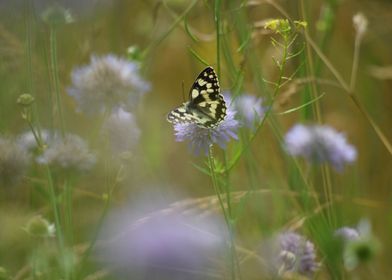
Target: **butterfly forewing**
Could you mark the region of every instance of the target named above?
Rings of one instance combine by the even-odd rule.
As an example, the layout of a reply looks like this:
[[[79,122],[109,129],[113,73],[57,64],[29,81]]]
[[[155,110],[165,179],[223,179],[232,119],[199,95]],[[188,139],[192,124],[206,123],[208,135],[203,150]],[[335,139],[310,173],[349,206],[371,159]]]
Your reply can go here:
[[[181,106],[176,108],[168,114],[167,121],[174,123],[194,123],[199,126],[209,128],[217,126],[221,122],[223,121],[226,115],[226,105],[222,95],[220,93],[220,88],[217,76],[212,67],[208,67],[199,74],[190,90],[190,101]]]

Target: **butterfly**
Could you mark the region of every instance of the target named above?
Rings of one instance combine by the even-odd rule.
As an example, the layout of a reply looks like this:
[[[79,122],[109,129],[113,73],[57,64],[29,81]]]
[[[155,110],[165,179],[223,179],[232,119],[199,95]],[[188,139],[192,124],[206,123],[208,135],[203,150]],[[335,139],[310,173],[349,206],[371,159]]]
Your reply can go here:
[[[220,93],[220,88],[218,79],[213,67],[207,67],[199,74],[190,90],[189,97],[190,100],[182,105],[172,110],[167,116],[168,121],[174,124],[182,123],[183,124],[195,124],[200,127],[207,128],[213,128],[217,126],[225,119],[227,107],[223,97]]]

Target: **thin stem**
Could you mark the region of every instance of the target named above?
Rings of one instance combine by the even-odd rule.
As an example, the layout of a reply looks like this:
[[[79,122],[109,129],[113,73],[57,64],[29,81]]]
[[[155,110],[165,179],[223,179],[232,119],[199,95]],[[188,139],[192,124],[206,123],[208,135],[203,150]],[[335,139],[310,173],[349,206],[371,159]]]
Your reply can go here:
[[[57,55],[57,46],[56,27],[54,26],[50,26],[50,45],[51,69],[51,73],[53,81],[55,94],[56,98],[56,105],[60,120],[60,128],[63,138],[65,134],[65,124],[62,107],[61,104],[61,96],[60,92],[59,83]]]
[[[47,177],[49,189],[49,197],[53,212],[56,229],[56,234],[59,248],[62,259],[62,261],[66,262],[67,254],[65,248],[64,240],[61,223],[60,220],[60,216],[58,207],[57,203],[57,199],[51,171],[49,165],[46,165]],[[64,279],[70,279],[70,276],[67,269],[66,269],[64,277],[66,278]]]
[[[275,85],[271,100],[263,117],[261,121],[256,128],[254,133],[251,136],[249,140],[244,146],[239,154],[234,160],[229,167],[229,170],[233,168],[239,161],[239,160],[244,153],[250,148],[251,144],[260,130],[263,126],[266,120],[270,114],[272,110],[273,105],[277,95],[278,95],[280,89],[284,74],[284,72],[287,60],[288,52],[288,39],[287,37],[284,41],[283,52],[282,57],[282,61],[279,67],[279,76],[278,80],[275,84]]]
[[[228,228],[229,236],[229,240],[231,259],[231,279],[234,280],[236,279],[236,268],[239,267],[238,259],[236,255],[235,243],[234,240],[233,227],[231,219],[228,215],[227,211],[222,198],[215,168],[213,153],[213,145],[211,144],[208,151],[208,160],[209,164],[210,174],[212,181],[213,187],[217,197],[224,216],[225,222]]]
[[[313,49],[321,59],[337,80],[341,85],[351,99],[365,118],[369,123],[377,135],[380,140],[391,155],[392,155],[392,145],[376,123],[366,110],[365,110],[363,106],[359,101],[354,93],[349,86],[344,80],[340,74],[328,59],[322,52],[315,43],[306,32],[305,37],[308,43],[311,45]]]
[[[220,24],[220,16],[221,0],[215,0],[214,15],[215,24],[216,30],[216,41],[217,61],[217,67],[218,79],[220,79],[221,71],[220,52],[220,38],[221,34],[220,29],[221,31]]]
[[[98,223],[94,232],[95,232],[93,237],[88,247],[84,253],[79,264],[80,269],[77,275],[79,279],[81,277],[84,270],[84,265],[92,252],[98,240],[99,234],[103,224],[108,212],[110,204],[111,203],[114,190],[118,184],[119,180],[118,180],[121,175],[122,171],[122,165],[117,172],[116,175],[114,182],[111,186],[107,186],[107,194],[106,192],[107,197],[105,199],[105,203],[101,214],[99,218]]]
[[[332,225],[333,219],[332,196],[333,190],[332,192],[332,187],[330,175],[330,171],[329,173],[326,166],[321,169],[322,177],[323,187],[328,207],[327,206],[327,211],[328,221],[330,225]],[[313,56],[310,45],[306,43],[307,63],[310,76],[317,76],[314,65]],[[318,123],[322,123],[322,118],[320,104],[319,102],[315,102],[315,113],[316,119]],[[310,92],[313,99],[317,97],[318,88],[315,80],[312,80],[310,84],[311,84]],[[305,21],[307,18],[305,8],[304,0],[301,0],[301,12]],[[308,31],[305,27],[304,34],[305,32],[305,37],[309,37]]]
[[[358,71],[359,58],[361,41],[361,36],[358,36],[358,33],[356,37],[355,36],[354,50],[353,61],[351,74],[350,85],[350,91],[353,92],[355,91],[356,80]]]

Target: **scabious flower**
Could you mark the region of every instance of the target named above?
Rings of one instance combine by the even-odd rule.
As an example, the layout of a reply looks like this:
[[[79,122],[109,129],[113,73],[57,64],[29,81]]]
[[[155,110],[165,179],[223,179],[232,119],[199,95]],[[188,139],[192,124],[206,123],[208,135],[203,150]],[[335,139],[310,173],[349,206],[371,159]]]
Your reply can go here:
[[[30,164],[30,157],[28,151],[16,142],[9,138],[0,138],[0,185],[4,185],[4,186],[17,184],[25,174]]]
[[[263,250],[268,271],[273,275],[278,276],[282,276],[288,273],[297,273],[309,277],[311,277],[319,267],[319,263],[316,262],[316,253],[313,243],[297,233],[291,232],[284,232],[277,235],[264,246]]]
[[[29,151],[33,151],[33,150],[38,148],[37,140],[36,140],[34,135],[31,131],[27,131],[19,136],[17,139],[17,143],[24,148]],[[47,143],[51,140],[51,135],[48,130],[41,130],[40,133],[40,137],[43,143]]]
[[[115,112],[107,119],[103,125],[103,133],[109,140],[112,152],[117,156],[122,155],[126,153],[132,153],[139,141],[140,135],[141,133],[139,128],[137,125],[134,115],[123,110],[119,108],[119,110]]]
[[[104,225],[100,240],[106,240],[99,249],[98,255],[105,265],[120,279],[127,279],[131,274],[133,279],[167,280],[178,279],[197,280],[216,279],[219,261],[224,262],[224,241],[225,235],[223,231],[224,227],[222,220],[212,217],[203,217],[188,213],[181,214],[169,208],[151,213],[145,213],[139,218],[130,217],[139,210],[131,208],[126,211],[118,211],[111,216]]]
[[[239,117],[245,125],[249,128],[254,129],[256,125],[260,122],[264,114],[265,109],[262,105],[262,98],[247,94],[244,94],[237,97],[233,102],[234,107],[237,112]]]
[[[345,242],[359,239],[359,233],[357,229],[349,227],[341,227],[335,231],[335,236],[342,239]]]
[[[75,98],[80,111],[89,114],[94,114],[101,113],[106,110],[109,111],[121,108],[128,111],[134,109],[140,102],[141,98],[150,88],[150,84],[141,78],[139,64],[113,55],[101,56],[103,57],[92,56],[90,64],[73,70],[71,75],[72,85],[68,90],[69,95]]]
[[[357,154],[355,147],[349,144],[343,134],[338,132],[332,128],[328,126],[311,125],[307,126],[299,124],[292,127],[285,137],[285,143],[288,153],[294,156],[301,156],[313,163],[322,163],[327,162],[331,164],[336,170],[341,171],[345,163],[351,163],[355,161]]]
[[[47,144],[48,146],[42,155],[37,158],[37,162],[41,164],[47,164],[55,166],[64,169],[82,171],[86,171],[92,168],[96,161],[95,155],[90,152],[88,148],[87,144],[83,139],[76,135],[69,134],[62,137],[59,135],[54,135],[52,139]]]
[[[174,125],[176,141],[181,142],[188,140],[190,141],[190,147],[196,154],[200,154],[200,152],[208,153],[209,146],[213,144],[218,144],[221,148],[225,149],[227,144],[231,138],[237,140],[238,138],[236,133],[239,126],[239,122],[235,118],[236,112],[231,106],[227,106],[226,116],[224,120],[217,126],[213,128],[204,128],[192,123],[186,124],[179,123]],[[226,104],[230,104],[229,100],[225,97]]]

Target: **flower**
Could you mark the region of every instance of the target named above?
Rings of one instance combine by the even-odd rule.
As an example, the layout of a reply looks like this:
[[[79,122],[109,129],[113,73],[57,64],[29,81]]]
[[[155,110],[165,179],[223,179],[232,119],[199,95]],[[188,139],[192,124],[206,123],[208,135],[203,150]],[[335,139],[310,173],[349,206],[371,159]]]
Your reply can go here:
[[[104,241],[97,254],[109,268],[120,279],[127,279],[131,274],[133,279],[169,280],[176,279],[186,279],[191,280],[214,279],[209,274],[220,274],[214,271],[219,269],[217,260],[224,261],[224,243],[225,235],[223,231],[224,227],[223,221],[215,217],[204,217],[189,213],[181,213],[169,207],[153,212],[142,212],[138,218],[131,216],[142,209],[134,209],[136,204],[132,203],[131,209],[117,211],[111,215],[104,224],[100,239]],[[150,199],[143,201],[145,205],[151,203]]]
[[[55,234],[55,225],[50,223],[44,218],[40,215],[36,215],[31,218],[28,222],[25,229],[29,234],[35,237],[40,237],[44,238],[49,237],[53,237]]]
[[[28,168],[30,164],[30,156],[27,150],[25,149],[12,139],[8,138],[0,138],[0,185],[14,185],[18,183],[26,173]]]
[[[102,113],[105,109],[109,111],[120,108],[128,111],[136,108],[145,92],[149,91],[151,85],[141,78],[139,64],[127,60],[113,55],[109,55],[101,57],[92,56],[90,65],[74,69],[71,75],[72,85],[68,90],[69,95],[75,98],[80,110],[88,114],[93,114]]]
[[[368,262],[374,258],[380,249],[380,245],[378,240],[372,233],[371,226],[369,220],[364,219],[359,222],[357,229],[346,227],[341,228],[336,231],[335,230],[335,234],[343,239],[343,258],[344,264],[347,270],[353,270],[362,263]]]
[[[262,105],[262,99],[252,95],[247,94],[243,94],[234,99],[233,103],[238,115],[242,120],[245,125],[246,126],[254,129],[256,125],[260,122],[264,114],[264,109]]]
[[[56,166],[60,168],[67,169],[71,169],[75,170],[84,171],[91,169],[94,164],[95,164],[96,160],[95,156],[89,151],[86,143],[83,139],[76,135],[69,134],[64,136],[64,138],[59,135],[56,135],[49,141],[48,146],[44,152],[41,156],[37,158],[37,162],[41,164],[48,164]]]
[[[283,232],[274,237],[274,238],[265,244],[263,252],[266,257],[267,270],[272,274],[276,276],[281,276],[292,272],[301,274],[306,276],[311,277],[319,267],[319,263],[316,262],[316,256],[314,244],[299,234],[292,232]]]
[[[127,112],[121,109],[114,113],[107,119],[103,125],[103,134],[108,137],[111,147],[112,152],[116,155],[120,155],[128,152],[132,152],[135,148],[138,143],[141,133],[133,114]]]
[[[181,142],[188,140],[190,141],[190,148],[195,152],[193,153],[198,154],[202,151],[207,155],[209,147],[214,143],[217,144],[222,148],[225,149],[227,144],[230,140],[232,138],[236,140],[238,139],[236,132],[240,124],[235,118],[236,113],[232,107],[233,106],[228,106],[225,119],[217,126],[212,128],[207,128],[199,126],[193,123],[178,123],[174,125],[176,141]],[[230,104],[229,100],[225,97],[226,104]]]
[[[335,236],[342,239],[345,242],[359,239],[359,233],[357,229],[349,227],[341,227],[335,231]]]
[[[37,140],[36,139],[32,131],[27,131],[19,136],[17,139],[17,142],[20,146],[29,151],[33,151],[38,148]],[[49,131],[44,129],[39,132],[41,136],[39,136],[43,143],[45,143],[49,142],[52,136],[49,132]]]
[[[299,124],[292,127],[285,137],[285,143],[288,153],[294,156],[301,156],[313,163],[321,163],[328,162],[338,171],[342,170],[345,163],[351,163],[355,161],[357,154],[356,149],[352,145],[348,144],[344,134],[340,133],[328,126],[311,125],[307,126]]]

